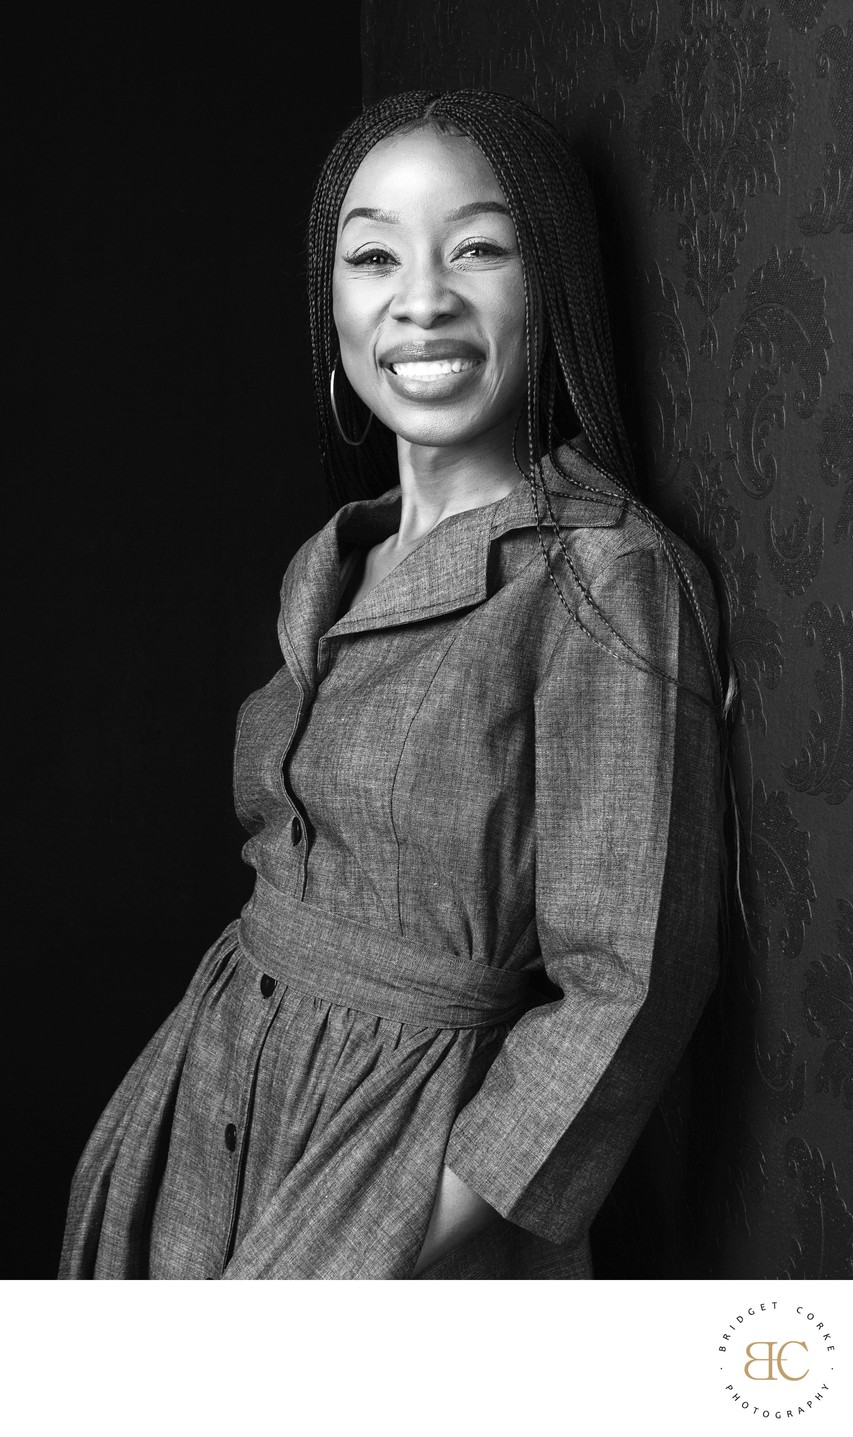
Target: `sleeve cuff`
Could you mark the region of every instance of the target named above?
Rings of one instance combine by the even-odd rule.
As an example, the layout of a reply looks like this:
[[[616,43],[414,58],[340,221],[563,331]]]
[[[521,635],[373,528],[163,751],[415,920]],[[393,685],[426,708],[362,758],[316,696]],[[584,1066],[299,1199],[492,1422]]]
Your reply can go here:
[[[485,1161],[480,1145],[471,1141],[460,1126],[452,1129],[444,1157],[445,1164],[504,1218],[548,1241],[562,1244],[579,1236],[556,1217],[550,1205],[533,1196],[526,1180],[513,1172],[511,1164],[493,1149]]]

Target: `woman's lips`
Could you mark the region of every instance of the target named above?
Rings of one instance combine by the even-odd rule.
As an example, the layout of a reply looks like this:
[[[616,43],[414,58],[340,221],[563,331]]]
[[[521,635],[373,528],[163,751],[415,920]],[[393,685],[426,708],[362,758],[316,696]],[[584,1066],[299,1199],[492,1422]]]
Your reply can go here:
[[[453,397],[472,383],[483,366],[483,359],[454,357],[440,360],[420,360],[400,361],[382,367],[394,391],[406,398],[438,400]]]

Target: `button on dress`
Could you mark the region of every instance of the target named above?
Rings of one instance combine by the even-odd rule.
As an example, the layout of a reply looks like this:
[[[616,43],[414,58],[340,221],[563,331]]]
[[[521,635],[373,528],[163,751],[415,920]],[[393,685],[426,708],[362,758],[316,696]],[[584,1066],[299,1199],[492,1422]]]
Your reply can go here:
[[[338,618],[347,556],[397,531],[401,491],[347,505],[299,551],[285,575],[279,628],[284,667],[240,709],[233,779],[237,812],[250,836],[242,854],[257,873],[253,897],[204,957],[185,995],[143,1052],[102,1115],[74,1175],[60,1275],[70,1279],[406,1279],[413,1275],[444,1163],[496,1208],[496,1221],[417,1276],[424,1279],[589,1279],[588,1231],[692,1031],[717,975],[719,743],[699,634],[656,537],[633,516],[620,493],[589,494],[602,481],[577,448],[565,447],[549,477],[555,516],[583,588],[568,579],[551,522],[542,529],[569,605],[559,604],[541,554],[527,481],[494,504],[448,517],[356,606]],[[686,546],[678,545],[712,632],[717,621],[708,575]]]

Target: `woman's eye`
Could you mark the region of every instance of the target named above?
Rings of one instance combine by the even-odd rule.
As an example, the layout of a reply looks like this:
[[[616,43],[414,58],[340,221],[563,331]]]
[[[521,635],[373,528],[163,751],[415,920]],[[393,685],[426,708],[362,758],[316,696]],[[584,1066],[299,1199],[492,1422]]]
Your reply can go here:
[[[489,258],[499,256],[503,256],[506,252],[503,247],[492,241],[478,240],[467,243],[457,251],[454,257],[458,259],[479,258]]]
[[[394,262],[393,257],[386,251],[375,249],[371,249],[344,256],[345,263],[351,266],[358,267],[383,268]]]

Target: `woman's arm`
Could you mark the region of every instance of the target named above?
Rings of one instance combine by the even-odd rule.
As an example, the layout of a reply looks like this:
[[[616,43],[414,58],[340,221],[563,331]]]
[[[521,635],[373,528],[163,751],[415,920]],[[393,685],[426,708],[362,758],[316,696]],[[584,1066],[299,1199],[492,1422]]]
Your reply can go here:
[[[413,1277],[437,1261],[458,1244],[481,1230],[499,1217],[497,1211],[445,1165],[440,1178],[429,1225],[421,1251],[412,1273]]]
[[[709,690],[701,645],[670,566],[653,543],[623,551],[601,571],[592,588],[601,609],[631,647],[651,662],[633,661],[588,604],[580,612],[598,644],[568,626],[539,685],[536,702],[536,922],[545,972],[562,996],[525,1013],[507,1035],[479,1089],[457,1116],[445,1152],[445,1162],[505,1218],[555,1243],[581,1240],[640,1133],[699,1017],[717,973],[719,746],[714,712],[697,694]],[[714,622],[708,578],[690,555],[693,583],[704,598],[711,628]],[[649,666],[679,677],[682,687],[668,682]]]

